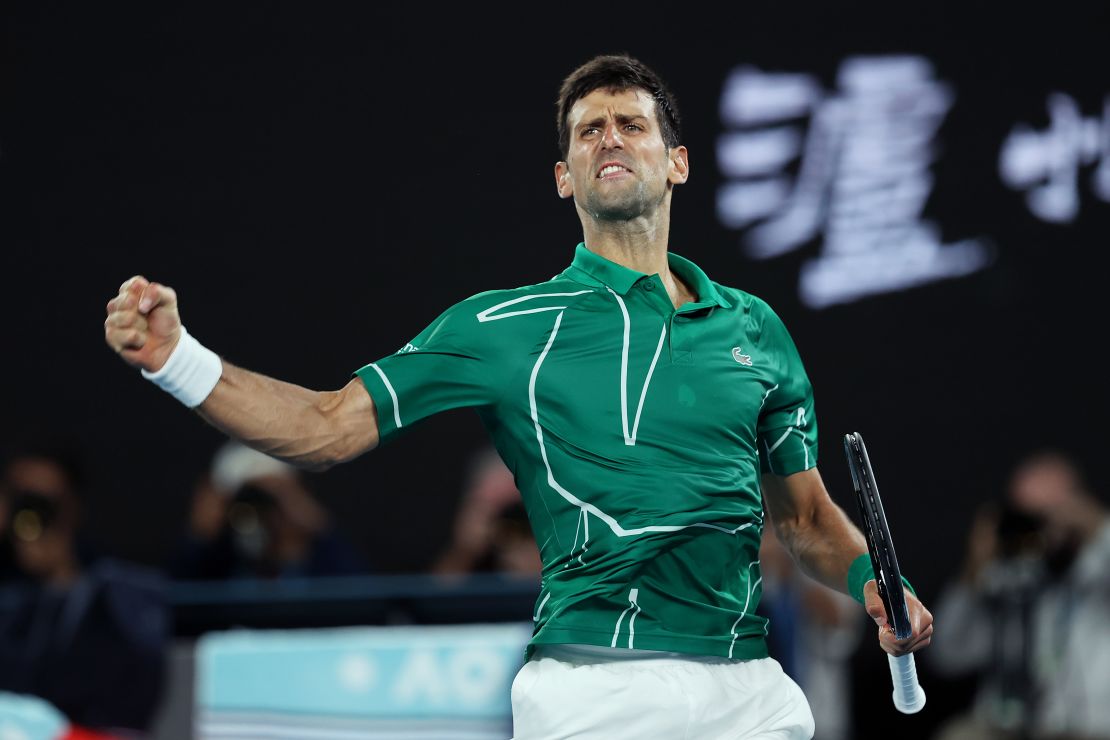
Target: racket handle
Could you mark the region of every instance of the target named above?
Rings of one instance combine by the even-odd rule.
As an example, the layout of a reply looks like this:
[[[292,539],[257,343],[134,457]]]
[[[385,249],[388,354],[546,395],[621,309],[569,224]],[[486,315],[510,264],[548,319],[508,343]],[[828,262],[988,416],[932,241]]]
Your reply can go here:
[[[925,694],[918,681],[914,655],[912,653],[897,657],[887,654],[894,688],[893,695],[894,705],[899,712],[906,714],[916,713],[924,707],[926,699]]]

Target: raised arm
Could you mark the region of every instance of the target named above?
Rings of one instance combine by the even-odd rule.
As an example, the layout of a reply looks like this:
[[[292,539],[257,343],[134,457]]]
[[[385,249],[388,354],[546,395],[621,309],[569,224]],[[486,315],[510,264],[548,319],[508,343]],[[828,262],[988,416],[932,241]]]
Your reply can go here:
[[[812,468],[789,476],[763,475],[762,482],[764,499],[777,535],[802,570],[812,578],[829,587],[844,593],[848,593],[848,571],[857,558],[867,553],[866,541],[862,533],[830,496],[817,469]],[[933,631],[931,614],[915,596],[907,590],[906,599],[913,631],[911,637],[898,641],[887,627],[887,615],[874,580],[869,580],[864,587],[864,608],[879,627],[879,639],[883,650],[894,655],[901,655],[928,645]]]
[[[106,343],[128,363],[161,380],[158,374],[175,355],[174,369],[182,368],[172,380],[173,393],[216,428],[258,450],[304,468],[318,470],[354,458],[376,446],[378,439],[376,409],[362,382],[356,378],[340,390],[329,392],[315,391],[241,368],[214,356],[188,336],[181,323],[175,291],[137,275],[122,283],[118,294],[108,302],[105,332]],[[175,349],[189,353],[189,357],[175,353]]]

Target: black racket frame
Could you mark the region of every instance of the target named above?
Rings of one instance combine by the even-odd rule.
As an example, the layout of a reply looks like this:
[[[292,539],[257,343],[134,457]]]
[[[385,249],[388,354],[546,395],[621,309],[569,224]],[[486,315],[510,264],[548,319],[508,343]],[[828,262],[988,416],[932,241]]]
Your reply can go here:
[[[899,565],[872,466],[862,437],[857,431],[845,435],[844,444],[861,520],[880,596],[886,609],[888,624],[893,628],[896,639],[906,639],[912,632]]]

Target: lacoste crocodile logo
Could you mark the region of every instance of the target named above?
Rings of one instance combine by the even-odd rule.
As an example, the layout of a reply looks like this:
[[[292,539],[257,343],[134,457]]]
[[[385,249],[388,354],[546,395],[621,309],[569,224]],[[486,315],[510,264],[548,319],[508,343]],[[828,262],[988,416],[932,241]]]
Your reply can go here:
[[[750,355],[744,354],[743,355],[741,347],[734,347],[732,350],[732,357],[739,363],[746,366],[752,366],[752,360]]]

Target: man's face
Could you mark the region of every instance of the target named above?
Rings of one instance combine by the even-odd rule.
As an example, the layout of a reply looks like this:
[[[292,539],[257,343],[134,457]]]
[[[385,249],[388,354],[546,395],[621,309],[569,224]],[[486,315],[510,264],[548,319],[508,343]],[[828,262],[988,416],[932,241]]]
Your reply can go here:
[[[617,92],[604,89],[595,90],[577,101],[568,113],[569,145],[567,161],[557,163],[555,170],[557,189],[562,198],[574,197],[578,208],[599,221],[626,221],[651,213],[668,198],[671,185],[685,182],[688,172],[686,147],[666,148],[655,114],[655,103],[645,91],[635,88]]]
[[[72,541],[75,530],[75,503],[64,472],[48,459],[26,458],[12,463],[6,471],[3,488],[7,492],[8,526],[17,560],[23,570],[34,577],[47,578],[65,566],[73,556]],[[19,506],[19,501],[29,501],[33,499],[49,508],[49,513],[37,507],[22,508],[18,511],[12,509]]]
[[[1025,465],[1016,472],[1011,480],[1010,497],[1018,509],[1030,515],[1051,519],[1073,504],[1078,500],[1077,492],[1081,486],[1072,471],[1065,464],[1052,460],[1044,460]]]

